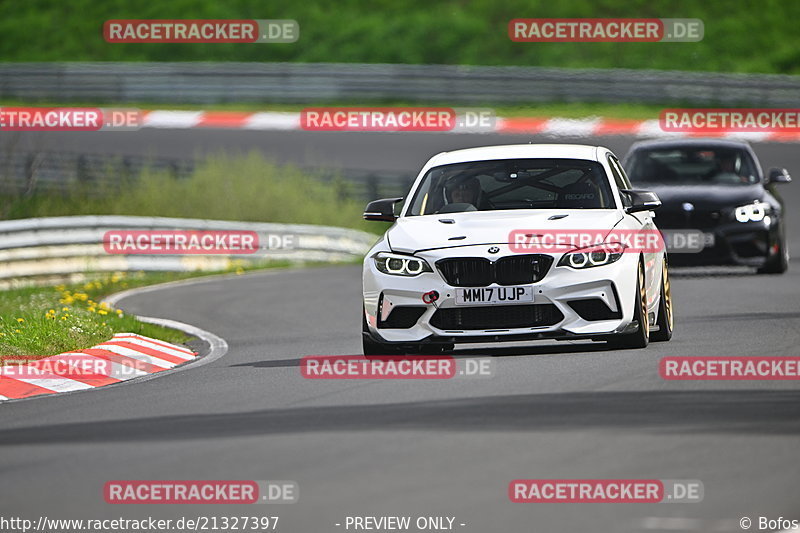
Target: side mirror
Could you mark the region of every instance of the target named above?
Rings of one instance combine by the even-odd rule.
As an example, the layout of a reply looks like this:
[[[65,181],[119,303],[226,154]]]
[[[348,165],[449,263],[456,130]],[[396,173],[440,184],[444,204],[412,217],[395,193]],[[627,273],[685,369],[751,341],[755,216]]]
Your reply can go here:
[[[788,183],[792,182],[791,177],[786,169],[778,167],[774,167],[769,170],[768,176],[767,183]]]
[[[403,200],[403,197],[397,198],[389,198],[376,200],[371,202],[367,205],[363,214],[363,218],[366,220],[394,222],[398,217],[394,214],[395,204]]]
[[[641,190],[623,189],[622,192],[628,195],[631,204],[625,209],[628,214],[632,213],[652,210],[656,209],[662,205],[662,203],[655,192]]]

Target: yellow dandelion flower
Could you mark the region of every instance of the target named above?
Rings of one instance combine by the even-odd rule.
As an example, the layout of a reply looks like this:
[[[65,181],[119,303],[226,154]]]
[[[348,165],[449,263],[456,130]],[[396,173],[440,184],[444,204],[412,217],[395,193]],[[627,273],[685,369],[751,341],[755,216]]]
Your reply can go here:
[[[97,312],[101,315],[107,315],[108,313],[109,312],[104,309],[101,309]]]
[[[22,318],[18,318],[16,319],[18,323],[23,323],[25,320]]]

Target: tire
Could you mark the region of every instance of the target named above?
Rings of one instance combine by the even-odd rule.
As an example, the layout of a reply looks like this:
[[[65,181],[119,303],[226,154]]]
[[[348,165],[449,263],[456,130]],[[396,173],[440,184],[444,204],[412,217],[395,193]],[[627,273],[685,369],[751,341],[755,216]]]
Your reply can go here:
[[[649,341],[653,342],[664,342],[669,341],[672,337],[674,329],[674,321],[673,304],[671,292],[671,286],[666,258],[665,258],[662,274],[661,291],[659,305],[657,310],[656,323],[659,329],[650,333]]]
[[[777,254],[767,260],[767,261],[762,267],[757,270],[757,274],[782,274],[788,270],[789,262],[789,251],[784,239],[779,242],[779,249]]]
[[[632,333],[617,335],[608,340],[608,345],[613,348],[622,349],[637,349],[647,347],[649,342],[649,325],[647,309],[647,299],[646,295],[644,267],[643,263],[640,259],[637,271],[637,283],[636,300],[634,314],[634,320],[638,322],[638,327],[636,331]]]
[[[394,345],[375,341],[370,334],[367,324],[366,319],[365,309],[362,308],[362,352],[364,356],[396,355],[404,353]]]

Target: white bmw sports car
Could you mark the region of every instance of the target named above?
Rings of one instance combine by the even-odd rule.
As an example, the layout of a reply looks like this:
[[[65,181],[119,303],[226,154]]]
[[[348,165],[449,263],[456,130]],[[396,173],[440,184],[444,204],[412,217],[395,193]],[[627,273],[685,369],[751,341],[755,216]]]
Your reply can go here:
[[[448,352],[458,343],[510,341],[532,339],[602,339],[620,347],[643,348],[651,341],[669,341],[673,330],[672,302],[665,247],[650,237],[658,235],[652,210],[661,205],[655,193],[634,190],[617,159],[607,148],[581,145],[530,145],[481,147],[437,154],[422,168],[398,217],[394,208],[403,198],[381,199],[368,204],[363,218],[395,222],[363,260],[363,348],[366,355]]]

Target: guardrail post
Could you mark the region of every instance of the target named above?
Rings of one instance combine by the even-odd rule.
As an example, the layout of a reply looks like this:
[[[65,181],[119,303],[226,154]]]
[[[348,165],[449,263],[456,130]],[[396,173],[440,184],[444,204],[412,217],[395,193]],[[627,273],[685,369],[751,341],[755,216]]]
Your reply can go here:
[[[82,154],[78,156],[76,163],[76,177],[79,183],[85,183],[90,181],[91,179],[88,162],[86,155]]]
[[[369,197],[369,200],[372,200],[380,198],[378,187],[378,181],[377,176],[373,175],[368,176],[366,181],[367,185],[367,193]]]
[[[31,154],[26,158],[25,177],[26,179],[24,195],[27,196],[31,196],[36,189],[37,175],[37,170],[40,162],[37,155]]]

